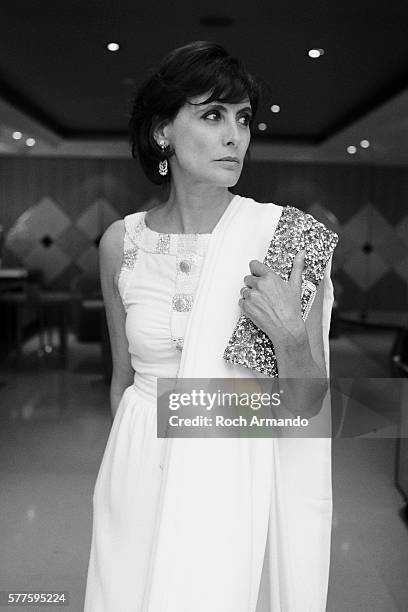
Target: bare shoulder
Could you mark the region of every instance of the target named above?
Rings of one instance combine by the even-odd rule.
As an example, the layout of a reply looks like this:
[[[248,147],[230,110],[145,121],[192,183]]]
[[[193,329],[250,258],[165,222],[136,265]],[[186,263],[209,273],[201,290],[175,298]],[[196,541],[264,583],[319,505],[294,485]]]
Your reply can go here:
[[[125,229],[124,219],[118,219],[109,225],[104,232],[102,236],[99,244],[99,248],[108,251],[113,248],[117,247],[120,242],[123,241]]]
[[[101,275],[107,275],[111,277],[116,278],[119,273],[121,267],[123,255],[123,245],[125,230],[124,219],[118,219],[109,225],[103,234],[99,243],[99,254]]]

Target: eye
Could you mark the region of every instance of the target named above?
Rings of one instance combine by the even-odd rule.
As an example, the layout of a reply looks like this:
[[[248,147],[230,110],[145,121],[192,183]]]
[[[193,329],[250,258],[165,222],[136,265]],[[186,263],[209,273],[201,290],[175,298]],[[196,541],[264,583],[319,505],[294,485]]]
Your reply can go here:
[[[204,120],[208,119],[212,122],[217,122],[222,119],[222,112],[217,109],[212,109],[203,115]],[[238,122],[245,127],[249,126],[252,120],[252,114],[246,111],[239,114],[238,118]]]
[[[209,119],[212,121],[216,120],[216,119],[220,118],[220,112],[216,110],[213,110],[205,114],[203,118],[205,119]]]
[[[239,119],[240,123],[245,126],[249,126],[251,122],[253,116],[248,113],[244,113]]]

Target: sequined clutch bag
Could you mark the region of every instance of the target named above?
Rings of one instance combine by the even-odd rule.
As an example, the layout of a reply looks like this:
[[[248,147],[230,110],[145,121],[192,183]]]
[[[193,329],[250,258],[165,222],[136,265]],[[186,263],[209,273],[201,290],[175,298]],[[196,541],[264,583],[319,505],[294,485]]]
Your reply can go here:
[[[263,262],[284,279],[288,281],[296,253],[300,250],[305,249],[305,257],[304,270],[302,276],[301,309],[302,319],[306,320],[310,310],[320,281],[323,277],[326,265],[338,242],[338,235],[319,222],[311,215],[291,206],[286,206],[283,210],[271,242]],[[226,348],[223,357],[226,361],[244,366],[271,377],[278,377],[278,372],[276,358],[273,345],[269,337],[250,320],[246,315],[242,314],[239,319]]]

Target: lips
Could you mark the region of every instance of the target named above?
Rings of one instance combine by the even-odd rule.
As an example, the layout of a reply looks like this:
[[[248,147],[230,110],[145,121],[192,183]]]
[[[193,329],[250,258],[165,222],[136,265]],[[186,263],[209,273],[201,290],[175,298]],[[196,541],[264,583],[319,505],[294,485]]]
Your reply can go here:
[[[216,161],[222,161],[231,162],[240,163],[240,160],[238,158],[234,157],[226,157],[215,160]]]

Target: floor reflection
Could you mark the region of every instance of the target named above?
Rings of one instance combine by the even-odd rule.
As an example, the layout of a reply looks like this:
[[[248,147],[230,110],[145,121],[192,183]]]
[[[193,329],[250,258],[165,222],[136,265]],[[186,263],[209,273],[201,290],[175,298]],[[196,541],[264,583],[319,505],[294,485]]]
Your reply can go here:
[[[1,399],[0,456],[1,475],[0,500],[0,590],[67,590],[70,595],[70,604],[66,609],[78,612],[82,610],[91,533],[91,519],[93,486],[110,427],[109,404],[109,389],[103,378],[99,346],[92,344],[78,344],[69,336],[69,363],[66,370],[60,370],[56,354],[38,356],[34,339],[25,345],[25,358],[18,369],[4,363],[0,370]],[[404,503],[394,484],[395,439],[335,439],[333,443],[333,471],[334,505],[331,574],[327,612],[390,612],[408,610],[408,529],[398,514]],[[333,376],[389,376],[388,359],[391,337],[389,332],[371,333],[369,339],[359,332],[331,340],[331,370]]]

